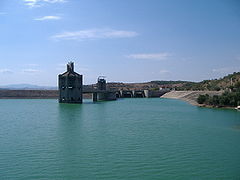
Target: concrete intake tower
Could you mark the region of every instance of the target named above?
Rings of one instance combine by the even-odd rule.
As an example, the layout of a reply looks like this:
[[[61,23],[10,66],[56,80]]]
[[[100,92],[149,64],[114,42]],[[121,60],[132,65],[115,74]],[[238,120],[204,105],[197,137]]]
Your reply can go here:
[[[59,94],[59,102],[62,103],[82,103],[82,95],[83,83],[82,78],[83,76],[75,72],[74,71],[74,64],[73,62],[69,62],[67,65],[67,70],[65,73],[61,74],[58,76]]]

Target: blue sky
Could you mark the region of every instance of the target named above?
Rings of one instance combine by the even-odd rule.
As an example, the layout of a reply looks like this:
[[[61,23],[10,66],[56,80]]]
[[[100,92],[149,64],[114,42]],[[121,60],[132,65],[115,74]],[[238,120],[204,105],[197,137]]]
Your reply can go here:
[[[75,70],[84,75],[84,84],[94,83],[99,75],[106,75],[108,81],[123,82],[143,82],[153,80],[181,80],[200,81],[206,79],[218,78],[235,71],[240,71],[240,1],[235,0],[129,0],[10,0],[0,0],[0,85],[26,83],[40,85],[57,86],[57,75],[65,71],[65,64],[69,61],[73,61],[77,64]]]

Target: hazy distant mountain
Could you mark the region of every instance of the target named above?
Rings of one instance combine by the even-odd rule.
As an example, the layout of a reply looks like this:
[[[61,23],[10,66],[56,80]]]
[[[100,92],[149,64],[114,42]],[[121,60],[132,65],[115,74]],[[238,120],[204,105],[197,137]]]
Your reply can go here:
[[[46,86],[41,86],[29,84],[12,84],[8,85],[0,86],[0,89],[4,89],[17,90],[56,90],[57,88],[58,87]]]

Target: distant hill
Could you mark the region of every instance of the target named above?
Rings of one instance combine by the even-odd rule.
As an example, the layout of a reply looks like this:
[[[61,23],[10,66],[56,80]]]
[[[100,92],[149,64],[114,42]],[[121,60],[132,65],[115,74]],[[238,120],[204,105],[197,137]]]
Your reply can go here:
[[[189,81],[182,81],[178,80],[180,81],[150,81],[150,83],[152,83],[160,85],[174,85],[178,84],[189,83]]]
[[[4,89],[15,90],[56,90],[57,88],[58,87],[45,86],[41,86],[29,84],[9,84],[11,85],[0,86],[0,89]]]
[[[178,87],[175,89],[177,90],[205,90],[214,91],[225,90],[234,88],[234,85],[235,87],[237,83],[240,83],[240,72],[235,72],[232,74],[230,74],[222,78],[210,80],[206,80],[196,83],[198,82],[187,82],[182,85],[184,86]]]
[[[236,72],[232,74],[230,74],[220,79],[206,80],[200,82],[180,81],[159,81],[157,80],[148,82],[138,83],[134,83],[112,82],[108,82],[106,86],[110,89],[119,90],[147,90],[145,89],[153,90],[157,90],[161,88],[167,88],[179,90],[197,90],[206,91],[204,90],[211,91],[217,91],[221,90],[232,89],[235,85],[236,83],[240,82],[240,72]],[[27,84],[11,84],[13,85],[0,86],[0,89],[24,90],[57,90],[57,87],[46,86],[42,86]],[[91,88],[95,87],[96,89],[96,84],[91,84],[93,85],[84,85],[84,88]]]
[[[145,89],[157,90],[160,88],[174,88],[184,86],[182,85],[186,83],[190,83],[192,82],[182,81],[149,81],[151,82],[136,83],[132,83],[114,82],[108,82],[107,85],[109,89],[120,90],[147,90]],[[6,89],[11,90],[57,90],[57,87],[45,86],[41,86],[29,84],[12,84],[10,85],[0,86],[0,90]],[[93,85],[84,85],[84,88],[91,88],[95,87],[96,89],[96,84],[91,84]]]

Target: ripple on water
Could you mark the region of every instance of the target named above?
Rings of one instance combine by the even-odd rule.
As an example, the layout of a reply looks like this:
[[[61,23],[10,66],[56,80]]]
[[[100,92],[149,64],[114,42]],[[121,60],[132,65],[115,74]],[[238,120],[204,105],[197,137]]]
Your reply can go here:
[[[119,101],[94,103],[87,101],[81,105],[58,104],[56,100],[0,100],[0,179],[8,179],[15,180],[22,179],[26,180],[45,179],[64,180],[87,179],[143,179],[177,179],[181,180],[190,179],[238,179],[240,175],[240,134],[232,130],[240,130],[240,115],[232,111],[197,108],[181,101],[164,99],[124,99]]]

